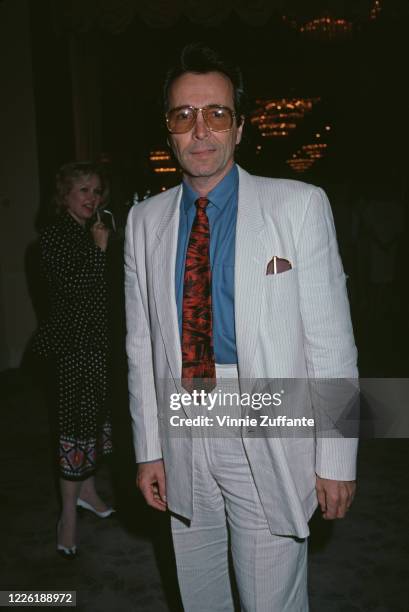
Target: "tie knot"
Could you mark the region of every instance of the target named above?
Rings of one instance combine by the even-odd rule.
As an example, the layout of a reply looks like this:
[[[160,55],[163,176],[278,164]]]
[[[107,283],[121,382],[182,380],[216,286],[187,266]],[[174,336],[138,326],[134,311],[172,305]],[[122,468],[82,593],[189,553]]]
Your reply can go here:
[[[198,209],[205,210],[209,202],[209,200],[205,197],[201,197],[196,200],[195,204],[197,208]]]

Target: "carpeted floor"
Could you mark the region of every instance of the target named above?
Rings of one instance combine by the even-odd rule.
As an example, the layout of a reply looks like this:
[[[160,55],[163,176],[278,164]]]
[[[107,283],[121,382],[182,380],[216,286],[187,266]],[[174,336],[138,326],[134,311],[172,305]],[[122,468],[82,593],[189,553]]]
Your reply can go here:
[[[82,612],[160,612],[180,610],[166,516],[147,510],[137,494],[133,483],[134,473],[130,436],[126,419],[117,415],[116,454],[114,460],[100,472],[100,492],[119,509],[116,518],[101,520],[88,513],[80,516],[79,543],[80,555],[74,562],[66,562],[55,554],[55,528],[58,506],[54,485],[46,412],[40,391],[16,371],[1,375],[0,501],[2,534],[0,544],[0,590],[77,590],[77,609]],[[359,461],[359,494],[346,520],[327,524],[317,515],[313,518],[310,551],[310,596],[312,612],[409,612],[409,485],[408,478],[409,456],[409,440],[368,440],[362,443]]]

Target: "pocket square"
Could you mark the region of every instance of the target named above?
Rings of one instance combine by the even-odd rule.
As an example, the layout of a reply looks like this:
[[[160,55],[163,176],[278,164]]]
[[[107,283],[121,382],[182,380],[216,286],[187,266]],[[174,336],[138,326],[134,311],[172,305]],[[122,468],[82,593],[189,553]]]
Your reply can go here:
[[[292,269],[292,266],[289,260],[275,256],[270,260],[267,266],[266,275],[278,274]]]

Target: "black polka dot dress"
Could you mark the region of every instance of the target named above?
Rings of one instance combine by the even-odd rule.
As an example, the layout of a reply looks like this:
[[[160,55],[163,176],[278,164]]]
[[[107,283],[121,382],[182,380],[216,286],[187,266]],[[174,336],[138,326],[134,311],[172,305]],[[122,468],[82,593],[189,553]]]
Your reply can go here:
[[[89,232],[73,219],[70,214],[64,213],[56,222],[42,233],[40,240],[41,257],[48,286],[50,304],[48,317],[41,325],[34,339],[33,349],[52,364],[55,380],[50,382],[54,385],[55,421],[58,439],[58,462],[60,477],[69,480],[84,480],[94,473],[99,459],[112,451],[111,425],[107,405],[107,367],[108,359],[106,265],[106,253],[96,246]]]

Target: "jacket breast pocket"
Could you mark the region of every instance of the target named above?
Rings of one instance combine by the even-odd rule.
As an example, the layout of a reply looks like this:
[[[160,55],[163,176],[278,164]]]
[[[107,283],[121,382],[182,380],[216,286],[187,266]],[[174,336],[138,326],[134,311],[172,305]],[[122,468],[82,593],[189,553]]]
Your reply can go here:
[[[265,282],[267,285],[269,284],[274,287],[275,286],[279,287],[289,285],[294,282],[296,283],[297,279],[297,269],[292,267],[292,269],[275,274],[265,274]]]
[[[299,298],[297,276],[297,269],[293,269],[277,274],[266,275],[264,281],[264,302],[266,310],[281,315],[285,320],[289,320],[294,313],[299,311]]]

